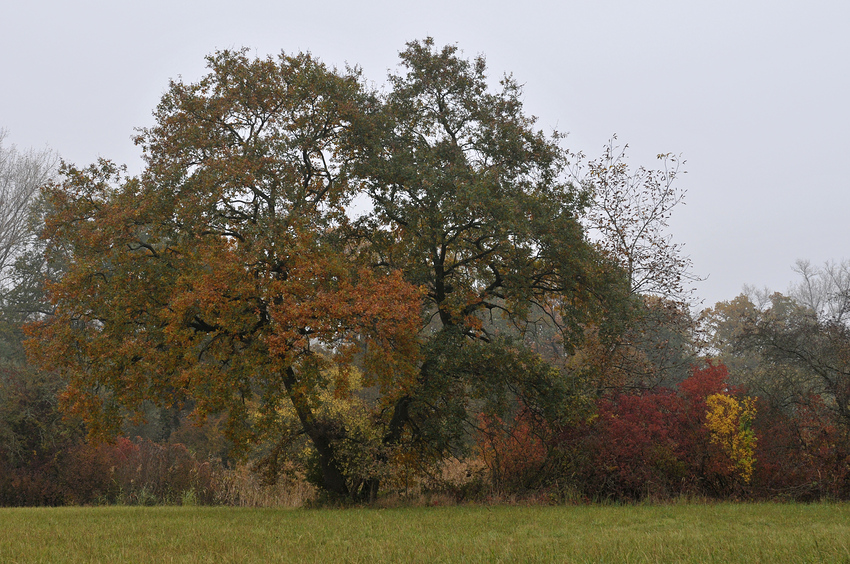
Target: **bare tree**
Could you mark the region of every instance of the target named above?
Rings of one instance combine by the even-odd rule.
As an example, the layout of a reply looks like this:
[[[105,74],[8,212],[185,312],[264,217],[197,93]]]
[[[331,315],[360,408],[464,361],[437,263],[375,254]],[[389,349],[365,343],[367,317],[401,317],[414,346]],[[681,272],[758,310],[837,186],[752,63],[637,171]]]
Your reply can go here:
[[[850,260],[844,260],[839,263],[829,261],[820,267],[814,267],[808,260],[797,260],[794,270],[801,276],[801,280],[791,288],[790,294],[796,301],[812,310],[821,322],[847,325],[850,320]]]
[[[626,161],[627,146],[616,146],[617,137],[612,136],[598,159],[588,161],[582,153],[570,155],[572,178],[583,187],[590,201],[583,220],[588,236],[602,253],[621,267],[627,276],[629,291],[637,305],[618,338],[610,341],[601,349],[599,369],[605,380],[604,387],[653,387],[657,385],[671,385],[685,377],[694,361],[695,321],[689,310],[693,295],[692,283],[700,279],[691,272],[692,261],[683,253],[683,245],[673,242],[668,222],[676,206],[683,205],[685,192],[675,181],[685,172],[679,169],[685,162],[672,153],[658,155],[660,167],[653,169],[642,167],[630,168]]]
[[[662,167],[656,170],[640,167],[633,172],[625,161],[627,145],[621,148],[616,146],[615,135],[605,147],[601,157],[586,164],[573,169],[593,199],[584,223],[598,246],[624,268],[629,276],[630,288],[633,294],[650,294],[682,303],[689,301],[693,291],[689,284],[700,279],[691,272],[691,259],[682,254],[682,244],[675,243],[667,232],[668,222],[674,208],[684,204],[685,191],[673,183],[681,173],[679,168],[685,162],[671,153],[657,155]]]
[[[55,174],[58,158],[55,153],[47,149],[39,151],[31,150],[20,152],[15,145],[3,145],[8,132],[0,128],[0,289],[7,283],[10,269],[15,260],[31,241],[34,231],[30,218],[30,209],[40,187]]]

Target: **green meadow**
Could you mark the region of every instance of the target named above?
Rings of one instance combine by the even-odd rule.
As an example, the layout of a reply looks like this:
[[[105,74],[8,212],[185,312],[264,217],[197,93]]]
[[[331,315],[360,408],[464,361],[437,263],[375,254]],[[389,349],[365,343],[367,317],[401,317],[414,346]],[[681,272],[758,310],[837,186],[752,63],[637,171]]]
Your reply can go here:
[[[736,504],[726,503],[619,506],[564,506],[558,507],[474,506],[373,509],[252,509],[216,507],[128,507],[16,508],[0,509],[0,562],[544,562],[850,562],[850,504]]]

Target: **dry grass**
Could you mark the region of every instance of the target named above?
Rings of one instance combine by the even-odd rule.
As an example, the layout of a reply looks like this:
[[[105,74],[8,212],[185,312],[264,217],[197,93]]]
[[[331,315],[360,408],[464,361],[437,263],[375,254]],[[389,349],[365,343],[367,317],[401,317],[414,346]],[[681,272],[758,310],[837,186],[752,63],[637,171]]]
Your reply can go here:
[[[293,508],[302,507],[316,498],[316,488],[303,479],[296,478],[290,479],[282,478],[275,484],[270,485],[263,483],[262,479],[254,473],[246,466],[238,466],[234,469],[222,470],[216,477],[216,487],[217,501],[225,505],[237,507],[264,508]]]

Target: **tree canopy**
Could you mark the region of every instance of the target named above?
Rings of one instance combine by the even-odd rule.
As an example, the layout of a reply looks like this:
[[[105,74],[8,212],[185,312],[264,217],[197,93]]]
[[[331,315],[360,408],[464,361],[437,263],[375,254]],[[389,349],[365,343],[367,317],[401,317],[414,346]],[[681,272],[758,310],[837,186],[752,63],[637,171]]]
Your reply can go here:
[[[64,181],[45,191],[55,212],[46,220],[45,237],[67,254],[69,267],[64,277],[49,288],[56,314],[33,327],[32,351],[42,364],[62,369],[70,383],[63,399],[88,419],[97,433],[117,429],[123,407],[138,412],[146,399],[170,405],[192,402],[198,415],[227,412],[229,434],[241,446],[259,441],[274,424],[282,402],[290,399],[322,458],[329,489],[343,493],[346,487],[335,465],[323,424],[314,417],[312,401],[317,389],[327,385],[325,362],[345,357],[354,343],[367,349],[369,371],[384,387],[408,374],[417,354],[413,339],[419,315],[419,291],[395,273],[380,273],[357,261],[341,234],[346,221],[343,206],[352,191],[338,142],[348,114],[361,94],[358,76],[335,73],[307,55],[250,61],[244,52],[221,51],[208,59],[210,73],[196,84],[172,83],[155,113],[156,125],[137,136],[148,166],[139,178],[125,178],[117,166],[105,161],[84,169],[65,166]]]
[[[535,120],[522,112],[521,89],[511,77],[504,77],[497,92],[488,88],[485,59],[463,60],[454,46],[437,48],[431,39],[409,43],[401,55],[401,72],[390,76],[391,89],[364,118],[355,138],[358,158],[357,170],[374,210],[357,225],[377,263],[403,271],[408,280],[425,288],[424,353],[416,393],[404,396],[397,404],[390,435],[398,438],[405,424],[416,438],[440,428],[444,448],[462,438],[471,402],[482,401],[498,411],[509,397],[542,412],[565,408],[570,390],[575,390],[575,374],[565,369],[565,359],[583,339],[588,324],[606,324],[606,316],[625,295],[622,274],[586,240],[579,219],[588,201],[584,190],[568,181],[566,156],[557,133],[549,138],[535,128]],[[556,351],[543,363],[539,354],[547,348]]]

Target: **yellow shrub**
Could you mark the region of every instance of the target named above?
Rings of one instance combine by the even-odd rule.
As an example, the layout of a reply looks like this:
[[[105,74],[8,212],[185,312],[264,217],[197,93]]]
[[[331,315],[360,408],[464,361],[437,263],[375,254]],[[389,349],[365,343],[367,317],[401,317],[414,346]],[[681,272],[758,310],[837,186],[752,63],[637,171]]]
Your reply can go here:
[[[706,425],[710,433],[711,442],[720,446],[729,457],[735,470],[746,484],[751,480],[755,461],[756,436],[752,428],[752,422],[755,416],[756,409],[754,399],[747,397],[740,401],[733,397],[725,394],[714,394],[707,397],[706,402],[707,409],[706,418]]]

